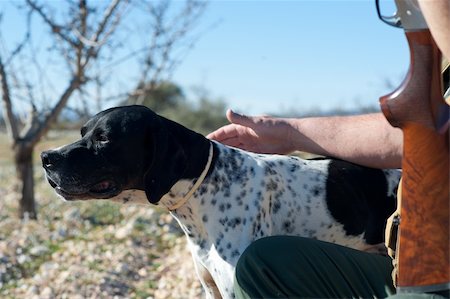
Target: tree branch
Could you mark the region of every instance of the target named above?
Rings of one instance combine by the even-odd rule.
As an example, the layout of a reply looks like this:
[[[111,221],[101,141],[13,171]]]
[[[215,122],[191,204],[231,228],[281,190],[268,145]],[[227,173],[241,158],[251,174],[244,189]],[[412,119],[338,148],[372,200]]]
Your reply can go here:
[[[3,111],[4,116],[8,134],[12,140],[13,145],[18,141],[19,137],[18,124],[13,112],[12,104],[10,96],[10,91],[3,62],[1,56],[0,54],[0,77],[2,93]]]
[[[41,6],[38,6],[38,4],[31,0],[26,0],[27,4],[31,7],[31,9],[35,11],[41,16],[45,23],[49,25],[53,33],[54,33],[62,39],[70,44],[71,46],[76,47],[77,43],[72,40],[66,35],[62,32],[63,27],[57,24],[51,20],[43,10]]]
[[[79,3],[79,17],[81,33],[81,36],[85,36],[87,32],[87,18],[88,14],[85,0],[80,0]],[[84,76],[84,68],[82,65],[83,54],[84,46],[82,42],[78,42],[76,48],[75,46],[76,58],[76,74],[79,78],[83,78]]]
[[[114,16],[114,13],[122,1],[128,2],[128,0],[114,0],[106,10],[105,10],[103,18],[98,27],[96,31],[93,35],[90,40],[91,46],[88,48],[83,66],[84,68],[88,64],[90,59],[95,56],[96,56],[99,50],[104,43],[105,42],[100,42],[100,37],[105,31],[111,18]],[[114,31],[110,30],[104,38],[105,41],[109,35]],[[120,19],[121,18],[117,18],[115,23],[113,24],[117,25]]]
[[[56,119],[62,110],[64,108],[73,92],[81,86],[83,82],[81,82],[76,76],[70,81],[69,85],[60,97],[57,103],[53,108],[46,116],[44,120],[39,122],[36,126],[31,126],[32,130],[29,130],[26,134],[24,138],[28,142],[29,142],[34,146],[49,130],[51,125]]]

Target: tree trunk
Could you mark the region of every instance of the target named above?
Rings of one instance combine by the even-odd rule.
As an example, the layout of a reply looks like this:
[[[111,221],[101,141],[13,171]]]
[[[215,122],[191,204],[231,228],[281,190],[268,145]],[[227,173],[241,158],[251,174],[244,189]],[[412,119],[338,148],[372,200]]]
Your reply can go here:
[[[19,217],[22,219],[26,218],[31,219],[37,219],[37,215],[35,206],[34,191],[33,164],[33,146],[27,146],[21,142],[14,148],[15,154],[15,159],[17,175],[18,179],[21,184],[21,193],[22,195],[20,201]]]

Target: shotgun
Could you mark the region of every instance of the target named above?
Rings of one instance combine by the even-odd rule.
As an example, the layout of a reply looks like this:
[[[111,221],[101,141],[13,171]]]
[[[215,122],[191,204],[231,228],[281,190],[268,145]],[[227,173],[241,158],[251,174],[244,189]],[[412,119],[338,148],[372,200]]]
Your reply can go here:
[[[396,0],[398,18],[395,22],[405,30],[410,52],[410,65],[409,70],[402,84],[393,92],[380,98],[381,109],[390,124],[403,130],[404,143],[402,165],[401,197],[400,216],[397,220],[398,229],[396,256],[398,269],[396,284],[398,293],[446,292],[450,289],[449,228],[449,107],[444,100],[441,67],[441,54],[429,31],[425,21],[415,1],[407,0]]]

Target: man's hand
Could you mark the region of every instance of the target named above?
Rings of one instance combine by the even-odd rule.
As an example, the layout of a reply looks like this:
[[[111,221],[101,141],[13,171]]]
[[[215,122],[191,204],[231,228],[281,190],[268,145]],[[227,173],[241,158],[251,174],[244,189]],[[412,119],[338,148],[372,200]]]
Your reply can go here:
[[[266,116],[249,116],[236,113],[228,109],[226,115],[231,124],[225,126],[207,135],[207,137],[227,145],[258,153],[275,154],[288,154],[294,150],[291,140],[290,132],[292,129],[289,123],[285,119]]]

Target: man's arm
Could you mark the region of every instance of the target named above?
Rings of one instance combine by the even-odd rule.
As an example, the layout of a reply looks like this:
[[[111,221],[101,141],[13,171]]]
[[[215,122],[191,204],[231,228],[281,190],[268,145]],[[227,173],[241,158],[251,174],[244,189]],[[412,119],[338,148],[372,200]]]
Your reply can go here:
[[[401,168],[402,134],[401,130],[391,127],[381,113],[352,116],[335,117],[295,118],[277,118],[266,116],[255,117],[237,114],[229,110],[226,115],[231,124],[223,127],[211,133],[208,137],[228,145],[259,153],[269,153],[286,154],[298,150],[342,159],[362,165],[378,168]]]
[[[392,127],[381,113],[374,114],[358,115],[354,116],[306,118],[293,120],[293,124],[294,132],[292,136],[296,148],[305,151],[338,158],[362,165],[377,168],[401,168],[401,162],[403,142],[402,130]]]

